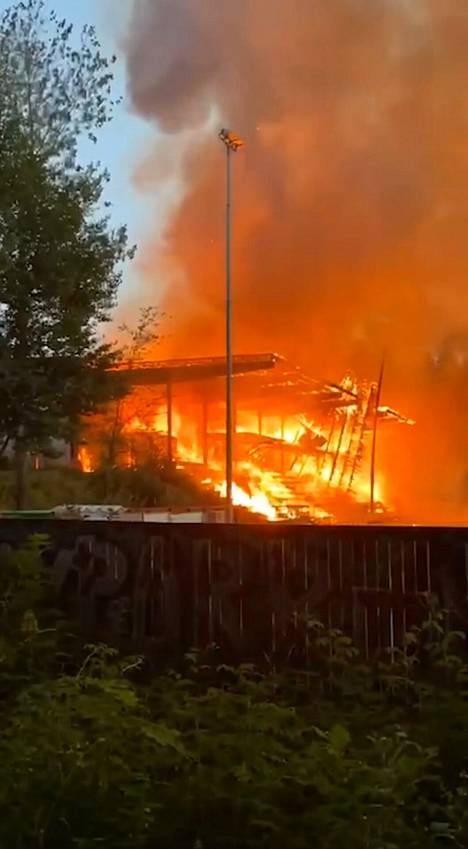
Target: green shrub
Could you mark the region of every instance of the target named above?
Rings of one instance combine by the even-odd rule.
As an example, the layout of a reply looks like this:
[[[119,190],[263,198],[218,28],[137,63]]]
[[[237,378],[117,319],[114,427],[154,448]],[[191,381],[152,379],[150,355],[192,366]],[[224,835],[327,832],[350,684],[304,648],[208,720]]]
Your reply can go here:
[[[50,509],[61,504],[116,504],[126,507],[146,508],[170,506],[184,506],[214,503],[219,503],[219,498],[212,493],[200,489],[192,479],[181,471],[162,461],[132,468],[101,468],[91,473],[84,473],[80,470],[69,468],[58,468],[27,472],[27,488],[26,509]],[[0,509],[15,509],[15,485],[13,472],[0,470]]]
[[[308,623],[313,669],[309,672],[263,673],[249,666],[233,668],[220,664],[215,648],[205,654],[191,653],[176,670],[154,673],[145,658],[124,658],[107,646],[85,646],[69,637],[68,626],[53,608],[54,600],[40,563],[44,539],[37,538],[16,554],[0,552],[0,668],[2,733],[0,743],[0,849],[90,849],[97,846],[115,849],[281,849],[437,849],[468,846],[468,730],[467,672],[459,634],[446,633],[443,613],[431,606],[424,627],[412,630],[400,652],[365,665],[348,638],[315,622]]]

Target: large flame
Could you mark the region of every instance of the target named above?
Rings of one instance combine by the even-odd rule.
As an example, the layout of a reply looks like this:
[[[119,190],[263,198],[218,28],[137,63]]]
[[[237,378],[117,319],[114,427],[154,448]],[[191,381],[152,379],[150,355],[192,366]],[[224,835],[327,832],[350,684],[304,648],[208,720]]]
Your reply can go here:
[[[251,377],[246,394],[236,388],[236,424],[234,438],[234,482],[232,495],[234,504],[271,521],[298,520],[346,521],[354,518],[365,519],[370,505],[370,447],[377,400],[375,384],[360,384],[351,377],[345,378],[340,385],[321,389],[321,395],[310,401],[310,383],[305,383],[309,391],[303,395],[316,408],[316,414],[290,414],[280,404],[306,403],[301,394],[305,386],[295,384],[288,373],[275,384],[271,379],[266,385],[261,375]],[[226,494],[225,469],[225,412],[220,383],[214,384],[181,385],[171,400],[171,405],[156,398],[152,404],[142,405],[140,389],[136,388],[119,408],[121,419],[120,449],[113,461],[128,465],[136,464],[150,451],[163,457],[170,454],[174,463],[194,476],[202,487],[210,489],[224,498]],[[99,462],[99,440],[96,433],[88,448],[81,447],[79,459],[84,470],[88,471]],[[373,513],[381,511],[385,500],[381,474],[378,469],[373,488]],[[378,420],[403,419],[387,407],[378,407]],[[273,387],[273,400],[263,398],[264,391]]]
[[[247,147],[234,157],[234,227],[233,250],[234,335],[236,351],[280,350],[318,376],[343,373],[348,368],[374,376],[383,350],[387,349],[386,391],[389,398],[418,421],[417,433],[408,429],[379,447],[389,499],[403,502],[407,515],[431,520],[468,515],[468,454],[466,445],[468,356],[452,359],[450,367],[442,368],[441,357],[452,334],[468,335],[468,203],[468,111],[466,104],[468,21],[464,0],[297,0],[291,5],[282,0],[136,0],[126,40],[129,90],[133,108],[155,125],[154,147],[136,169],[135,181],[147,192],[153,191],[159,214],[169,198],[164,230],[155,232],[140,252],[140,272],[146,283],[144,297],[159,301],[163,289],[165,308],[173,323],[164,347],[170,356],[220,353],[223,345],[223,235],[224,169],[217,128],[230,126],[247,140]],[[327,484],[329,457],[320,472]]]

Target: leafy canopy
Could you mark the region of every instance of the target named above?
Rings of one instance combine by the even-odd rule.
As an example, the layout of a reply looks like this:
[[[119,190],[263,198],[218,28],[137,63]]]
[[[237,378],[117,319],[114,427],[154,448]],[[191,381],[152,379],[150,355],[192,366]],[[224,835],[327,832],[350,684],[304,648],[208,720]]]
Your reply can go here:
[[[100,338],[100,326],[109,319],[121,281],[123,262],[132,256],[125,227],[113,229],[102,195],[109,175],[99,164],[80,165],[77,148],[82,137],[94,138],[97,131],[111,118],[115,102],[111,94],[113,61],[102,56],[94,29],[85,26],[77,45],[73,28],[54,14],[46,16],[42,0],[26,0],[9,8],[0,25],[0,385],[4,402],[0,411],[0,433],[28,449],[50,437],[67,436],[75,429],[80,415],[93,409],[117,390],[106,371],[116,354]]]
[[[261,670],[246,664],[237,668],[220,663],[219,651],[190,652],[168,671],[155,641],[147,658],[124,657],[107,645],[87,645],[55,609],[59,602],[44,563],[54,564],[54,547],[43,537],[34,538],[16,552],[0,547],[0,849],[94,849],[195,849],[423,849],[465,849],[468,844],[468,669],[464,650],[465,634],[446,631],[447,612],[430,607],[427,620],[408,634],[402,647],[366,663],[347,636],[314,620],[306,621],[312,662],[309,672]],[[83,605],[92,605],[91,595],[82,596]]]

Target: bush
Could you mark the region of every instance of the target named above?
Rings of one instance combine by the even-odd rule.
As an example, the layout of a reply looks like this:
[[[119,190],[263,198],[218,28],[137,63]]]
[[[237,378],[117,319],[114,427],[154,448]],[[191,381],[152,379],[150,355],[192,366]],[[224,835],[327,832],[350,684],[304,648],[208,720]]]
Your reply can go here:
[[[124,506],[140,508],[186,506],[213,503],[219,503],[219,497],[209,492],[201,490],[191,478],[164,461],[153,461],[137,467],[128,467],[102,468],[87,476],[90,490],[93,494],[96,503],[112,503]]]
[[[62,504],[116,504],[127,507],[147,508],[169,506],[184,506],[214,503],[219,503],[219,499],[216,495],[200,489],[195,482],[182,472],[165,463],[148,463],[143,466],[132,468],[103,468],[91,473],[85,473],[77,469],[65,468],[30,471],[27,476],[27,509],[49,509]],[[15,509],[15,485],[13,473],[0,470],[0,509]]]
[[[400,652],[365,665],[347,637],[316,622],[307,622],[314,665],[313,672],[263,673],[249,666],[233,668],[221,664],[215,649],[202,655],[193,651],[176,670],[154,672],[145,658],[124,658],[107,646],[82,646],[53,607],[55,602],[40,563],[44,539],[34,539],[20,553],[0,553],[0,670],[2,735],[0,742],[0,849],[56,849],[106,847],[117,849],[222,849],[260,847],[303,849],[419,849],[468,846],[467,780],[468,754],[467,668],[462,652],[462,635],[445,633],[443,613],[430,608],[424,628],[412,630]]]

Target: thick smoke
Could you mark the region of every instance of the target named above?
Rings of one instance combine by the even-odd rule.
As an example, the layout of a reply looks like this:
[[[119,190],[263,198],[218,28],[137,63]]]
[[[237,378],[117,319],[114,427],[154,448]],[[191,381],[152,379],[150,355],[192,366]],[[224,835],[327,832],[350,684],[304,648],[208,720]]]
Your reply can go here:
[[[135,110],[156,123],[163,136],[149,161],[139,168],[139,179],[157,180],[172,170],[184,187],[163,237],[145,248],[144,263],[150,286],[157,286],[163,266],[167,281],[165,310],[172,316],[171,354],[220,353],[223,335],[223,151],[215,133],[219,126],[233,127],[248,144],[234,159],[235,212],[234,227],[235,349],[239,351],[275,350],[285,354],[317,376],[337,376],[351,365],[372,377],[377,371],[383,349],[387,349],[387,395],[411,414],[426,415],[433,387],[428,376],[430,358],[449,334],[465,332],[468,316],[468,52],[468,6],[458,0],[177,0],[136,0],[126,47],[130,96]],[[432,423],[426,446],[432,445],[435,430]],[[436,436],[444,441],[442,422]],[[414,388],[425,382],[416,398]]]

